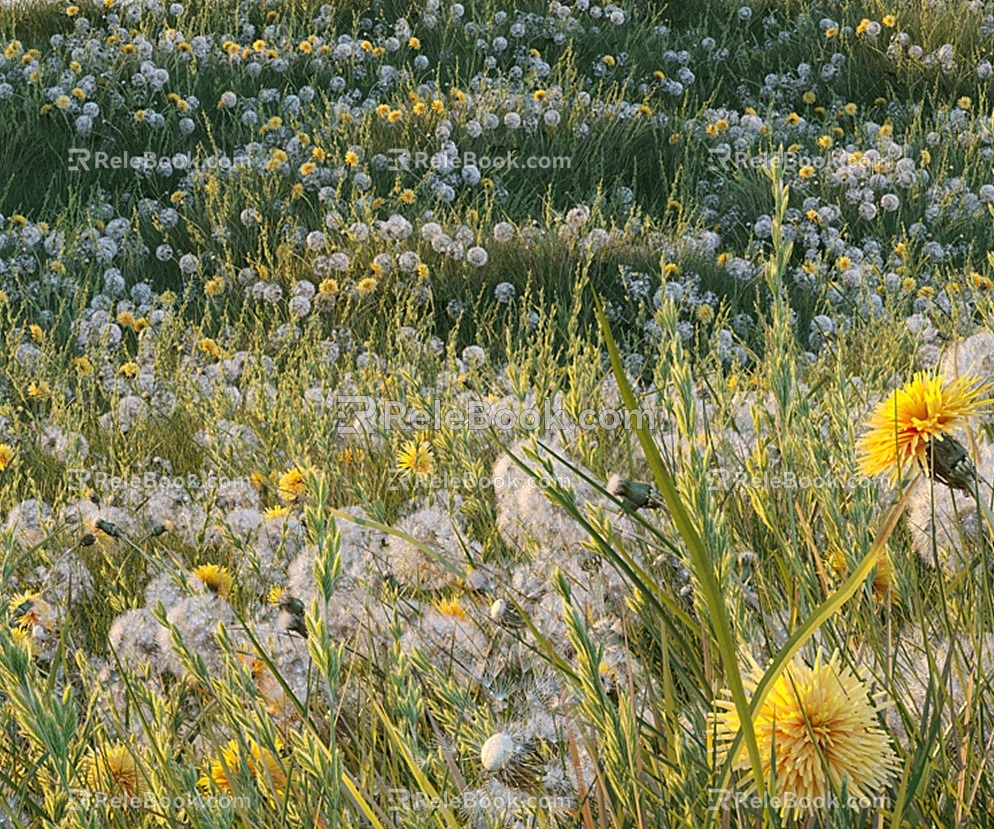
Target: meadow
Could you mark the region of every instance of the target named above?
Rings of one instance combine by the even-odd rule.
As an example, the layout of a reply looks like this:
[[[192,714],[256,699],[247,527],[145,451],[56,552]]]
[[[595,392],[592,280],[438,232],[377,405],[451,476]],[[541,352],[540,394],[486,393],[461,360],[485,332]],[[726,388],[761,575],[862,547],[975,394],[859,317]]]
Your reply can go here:
[[[573,1],[236,0],[16,0],[0,5],[0,829],[44,827],[647,829],[658,827],[968,827],[994,825],[994,301],[994,3],[972,0]]]

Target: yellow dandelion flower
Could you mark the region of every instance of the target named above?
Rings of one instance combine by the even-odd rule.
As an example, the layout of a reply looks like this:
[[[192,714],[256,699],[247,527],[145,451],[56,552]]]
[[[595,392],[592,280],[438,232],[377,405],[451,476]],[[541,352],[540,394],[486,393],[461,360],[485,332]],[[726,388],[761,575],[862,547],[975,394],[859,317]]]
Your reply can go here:
[[[434,603],[435,608],[441,615],[465,621],[469,618],[467,613],[460,603],[458,598],[443,598]]]
[[[963,420],[977,413],[990,403],[990,386],[978,384],[976,379],[966,374],[946,384],[942,375],[920,372],[902,387],[893,391],[876,409],[870,417],[869,428],[858,443],[860,470],[866,475],[889,473],[895,480],[909,462],[914,461],[924,464],[929,443],[932,439],[941,440]]]
[[[199,350],[206,355],[216,358],[221,357],[221,349],[212,338],[204,338],[199,341],[198,346]]]
[[[288,516],[290,512],[289,508],[286,506],[274,506],[264,511],[263,515],[266,520],[274,520]]]
[[[30,398],[40,399],[47,398],[51,393],[51,388],[47,381],[41,380],[37,382],[32,382],[28,387],[28,394]]]
[[[425,440],[410,440],[403,445],[397,455],[397,466],[399,471],[410,477],[414,477],[431,474],[433,466],[433,450],[430,443]]]
[[[375,277],[366,277],[359,281],[357,287],[360,295],[363,296],[370,294],[375,291],[378,283]]]
[[[8,444],[0,444],[0,472],[6,470],[12,463],[15,457],[15,450]]]
[[[873,797],[898,770],[898,762],[885,732],[878,725],[876,707],[863,682],[850,668],[842,666],[838,651],[825,663],[820,654],[811,667],[798,654],[771,688],[756,713],[754,726],[770,794],[781,798],[780,816],[802,817],[813,814],[817,804],[826,802],[833,794],[838,795],[844,784],[851,795]],[[740,732],[741,722],[733,702],[727,698],[715,701],[717,710],[712,716],[715,740],[727,751]],[[750,672],[744,679],[747,692],[753,694],[765,672],[753,661]],[[740,772],[751,768],[744,744],[740,744],[732,763],[734,769]]]
[[[73,362],[77,372],[82,375],[87,376],[93,373],[94,369],[92,362],[87,357],[83,356],[84,357],[75,358]]]
[[[354,151],[347,151],[344,156],[344,160],[346,164],[353,167],[357,166],[359,159],[358,154]]]
[[[418,37],[413,36],[408,39],[408,47],[414,50],[419,50],[421,47],[421,43]]]
[[[87,789],[92,793],[101,793],[118,797],[142,797],[148,788],[144,777],[139,767],[132,749],[121,743],[90,751],[84,762],[84,777]]]
[[[286,502],[291,503],[298,501],[307,492],[307,484],[303,473],[300,469],[295,467],[286,471],[280,476],[278,484],[278,490],[280,498]]]
[[[227,598],[231,593],[234,583],[234,578],[225,567],[214,564],[204,564],[193,569],[193,573],[211,593],[220,598]]]
[[[230,778],[245,770],[260,788],[280,796],[285,792],[287,780],[279,759],[271,752],[251,739],[244,748],[237,740],[231,740],[221,751],[220,756],[211,763],[209,777],[197,781],[202,785],[207,784],[209,778],[219,790],[229,794],[235,794]]]
[[[133,379],[138,374],[139,368],[135,362],[130,361],[120,366],[119,371],[120,374],[129,379]]]

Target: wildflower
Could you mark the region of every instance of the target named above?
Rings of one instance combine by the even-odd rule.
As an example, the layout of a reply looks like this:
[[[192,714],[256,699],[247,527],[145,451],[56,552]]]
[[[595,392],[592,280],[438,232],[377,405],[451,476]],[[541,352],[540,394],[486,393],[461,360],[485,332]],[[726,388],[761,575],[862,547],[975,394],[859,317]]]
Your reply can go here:
[[[28,396],[35,399],[43,399],[48,397],[51,393],[51,388],[47,381],[41,380],[28,385]]]
[[[431,445],[427,440],[409,440],[402,446],[397,457],[398,470],[410,477],[418,477],[430,474],[433,467],[433,451]]]
[[[263,515],[266,520],[274,520],[285,517],[289,515],[289,508],[285,506],[275,506],[264,511]]]
[[[84,761],[84,777],[87,789],[92,793],[100,793],[122,797],[142,797],[148,788],[132,749],[121,743],[91,751]]]
[[[0,444],[0,472],[6,470],[14,460],[15,452],[11,446],[7,444]]]
[[[199,350],[203,353],[214,358],[219,358],[221,355],[221,349],[212,338],[204,338],[199,341],[198,346]]]
[[[764,772],[770,784],[770,793],[781,797],[781,817],[795,811],[801,816],[812,814],[816,803],[825,803],[845,785],[852,796],[873,796],[895,773],[899,765],[885,733],[877,724],[877,711],[862,682],[848,667],[842,668],[837,651],[826,664],[819,655],[811,668],[798,655],[771,688],[755,714],[754,726]],[[713,715],[717,741],[727,746],[739,735],[741,724],[734,702],[727,699],[716,700],[717,713]],[[751,674],[745,678],[746,690],[753,694],[765,671],[753,662]],[[735,770],[747,770],[750,766],[744,744],[740,745],[733,762]]]
[[[278,484],[278,490],[280,498],[286,502],[293,503],[299,500],[302,496],[306,494],[307,486],[304,476],[301,470],[295,467],[286,471],[280,476]]]
[[[207,590],[219,598],[227,598],[231,593],[234,583],[234,578],[226,568],[215,564],[204,564],[193,569],[193,573],[203,584]]]
[[[365,296],[375,291],[378,283],[376,277],[366,277],[359,281],[357,286],[360,296]]]
[[[901,388],[895,390],[877,408],[871,416],[868,431],[859,441],[860,467],[865,475],[874,475],[889,472],[895,480],[909,462],[916,459],[924,468],[927,456],[933,448],[951,438],[950,432],[964,419],[976,413],[991,401],[986,397],[989,387],[977,384],[975,378],[965,375],[945,384],[942,376],[921,372]],[[955,472],[956,463],[962,463],[962,458],[955,457],[954,446],[950,445],[939,450],[949,472]]]
[[[231,783],[230,775],[237,774],[244,768],[260,788],[273,792],[279,797],[285,792],[287,780],[280,761],[272,752],[250,739],[245,746],[233,739],[220,751],[220,756],[211,763],[209,777],[203,777],[197,782],[203,786],[211,780],[218,789],[230,795],[235,793]]]
[[[459,619],[464,621],[469,619],[468,615],[457,598],[448,599],[443,597],[434,604],[435,608],[441,615]]]
[[[139,369],[137,364],[133,361],[129,361],[120,366],[119,370],[120,374],[129,379],[133,379],[138,373]]]

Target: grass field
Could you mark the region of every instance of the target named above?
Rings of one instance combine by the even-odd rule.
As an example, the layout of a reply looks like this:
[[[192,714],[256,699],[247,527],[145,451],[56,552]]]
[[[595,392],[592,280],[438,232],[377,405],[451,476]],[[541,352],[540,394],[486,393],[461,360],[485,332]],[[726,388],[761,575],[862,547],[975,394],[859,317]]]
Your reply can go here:
[[[0,827],[363,827],[654,829],[658,827],[980,827],[994,824],[994,429],[994,4],[977,0],[776,0],[606,4],[530,0],[330,2],[250,0],[15,2],[0,5]]]

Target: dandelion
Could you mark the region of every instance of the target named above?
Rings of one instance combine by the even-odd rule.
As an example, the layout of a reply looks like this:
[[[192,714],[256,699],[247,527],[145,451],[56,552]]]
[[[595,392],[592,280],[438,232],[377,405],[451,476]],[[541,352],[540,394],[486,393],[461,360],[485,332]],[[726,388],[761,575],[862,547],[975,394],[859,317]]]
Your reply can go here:
[[[378,284],[376,277],[366,277],[358,282],[357,287],[360,296],[365,296],[374,292]]]
[[[876,409],[871,416],[868,431],[858,442],[859,462],[862,473],[871,476],[889,472],[895,481],[909,462],[916,461],[924,468],[929,450],[953,439],[950,432],[965,419],[982,410],[991,401],[987,396],[990,387],[976,383],[976,379],[966,374],[946,384],[942,375],[920,372],[901,388],[895,390]],[[953,449],[951,445],[940,450],[944,456]]]
[[[898,763],[885,733],[877,724],[877,710],[861,679],[847,667],[843,667],[837,651],[826,664],[820,654],[810,668],[798,655],[771,688],[755,715],[754,726],[765,775],[770,782],[770,793],[782,797],[781,817],[796,810],[800,816],[813,813],[814,804],[826,802],[845,785],[852,796],[873,796],[897,772]],[[718,711],[713,715],[716,740],[727,749],[740,732],[741,724],[734,703],[727,698],[715,702]],[[765,672],[754,662],[750,675],[744,678],[747,691],[754,693]],[[740,744],[732,765],[739,772],[750,768],[745,746]]]
[[[519,740],[506,732],[497,732],[489,737],[481,748],[480,759],[483,770],[509,787],[517,789],[531,789],[541,778],[544,767],[536,747],[528,742]]]
[[[8,444],[0,444],[0,472],[6,470],[12,463],[15,457],[15,450]]]
[[[231,740],[221,751],[220,756],[212,761],[208,777],[202,777],[197,783],[204,787],[211,781],[220,790],[230,795],[235,793],[231,783],[231,775],[237,774],[244,768],[260,788],[274,793],[279,797],[285,792],[287,782],[286,775],[278,758],[271,752],[251,739],[244,748],[237,740]]]
[[[121,743],[91,751],[85,759],[83,764],[86,787],[92,793],[99,793],[122,797],[142,797],[147,790],[147,786],[132,749]]]
[[[300,469],[295,467],[288,470],[281,475],[278,482],[278,490],[280,498],[288,503],[295,503],[306,493],[307,489],[306,481],[303,473]]]
[[[42,380],[40,381],[30,383],[28,387],[28,396],[35,399],[43,399],[49,397],[51,393],[51,387],[47,381]]]
[[[413,439],[403,445],[397,455],[397,462],[398,470],[409,477],[419,477],[431,474],[433,466],[433,450],[431,444],[426,440]]]
[[[203,584],[207,590],[219,598],[227,598],[231,593],[234,583],[234,578],[226,568],[215,564],[204,564],[193,569],[193,573]]]

